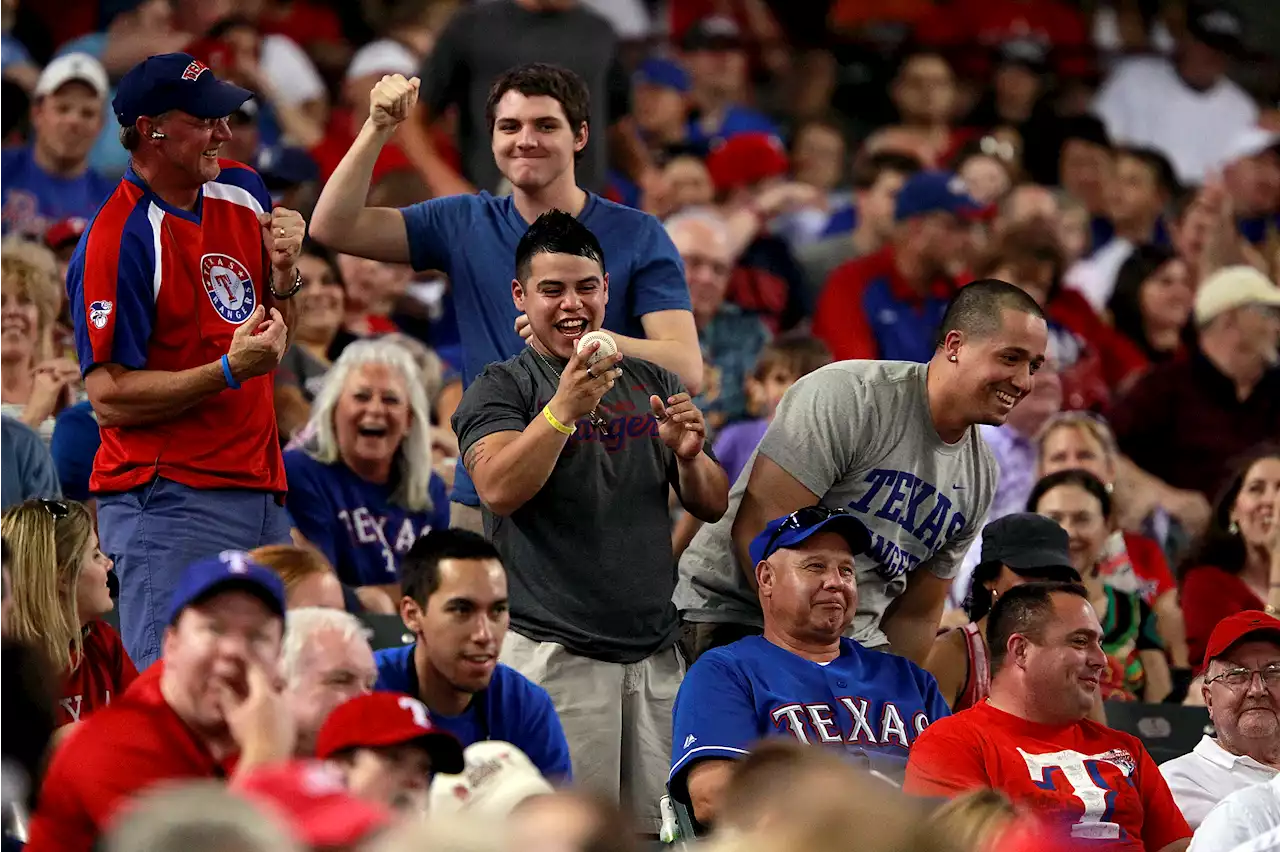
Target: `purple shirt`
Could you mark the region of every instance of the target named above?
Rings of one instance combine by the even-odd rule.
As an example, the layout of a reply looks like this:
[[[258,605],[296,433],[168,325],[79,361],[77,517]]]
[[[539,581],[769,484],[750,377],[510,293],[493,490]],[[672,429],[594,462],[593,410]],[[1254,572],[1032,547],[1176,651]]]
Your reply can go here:
[[[1025,437],[1008,425],[1001,427],[981,425],[980,432],[996,459],[998,475],[995,493],[983,526],[1009,514],[1026,511],[1026,503],[1037,480],[1038,450],[1035,440]],[[979,532],[962,563],[960,571],[952,585],[949,598],[955,606],[962,606],[969,591],[973,572],[980,561],[982,537]]]
[[[734,422],[723,428],[713,447],[713,451],[726,472],[731,485],[736,481],[763,437],[769,424],[767,418]]]

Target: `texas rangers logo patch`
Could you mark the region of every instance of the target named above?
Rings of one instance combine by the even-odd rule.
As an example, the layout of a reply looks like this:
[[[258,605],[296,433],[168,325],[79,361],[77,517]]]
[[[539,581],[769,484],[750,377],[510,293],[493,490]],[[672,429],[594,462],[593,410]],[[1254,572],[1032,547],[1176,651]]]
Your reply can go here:
[[[197,60],[193,60],[185,69],[181,75],[183,80],[188,80],[193,81],[198,80],[200,75],[209,69],[205,64]]]
[[[113,303],[108,300],[98,300],[90,303],[89,314],[89,322],[97,329],[102,330],[106,325],[113,308]]]
[[[235,325],[243,323],[256,307],[256,295],[250,273],[243,263],[227,255],[219,253],[211,253],[202,256],[200,266],[203,285],[214,308],[223,319]]]

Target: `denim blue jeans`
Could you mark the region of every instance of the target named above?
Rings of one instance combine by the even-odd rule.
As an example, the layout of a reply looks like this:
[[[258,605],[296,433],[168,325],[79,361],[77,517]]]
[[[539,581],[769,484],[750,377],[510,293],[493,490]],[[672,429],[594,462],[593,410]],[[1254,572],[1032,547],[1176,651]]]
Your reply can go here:
[[[183,570],[192,562],[228,550],[249,550],[267,544],[290,543],[290,523],[286,512],[271,492],[239,490],[198,490],[161,477],[129,492],[99,495],[97,512],[101,550],[112,559],[120,582],[119,612],[121,632],[127,652],[140,672],[159,658],[172,592]]]

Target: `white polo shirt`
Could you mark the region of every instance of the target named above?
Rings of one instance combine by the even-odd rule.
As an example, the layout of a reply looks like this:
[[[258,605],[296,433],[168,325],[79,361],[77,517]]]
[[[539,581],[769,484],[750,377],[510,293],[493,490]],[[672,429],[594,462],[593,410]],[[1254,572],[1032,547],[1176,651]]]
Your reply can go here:
[[[1234,852],[1242,845],[1255,841],[1280,826],[1280,775],[1265,783],[1236,791],[1216,806],[1195,831],[1189,852]]]
[[[1229,795],[1241,789],[1268,782],[1280,774],[1279,770],[1261,763],[1246,755],[1235,755],[1223,748],[1215,738],[1205,735],[1192,752],[1166,762],[1159,767],[1179,808],[1190,826],[1195,829],[1202,823],[1211,809]]]

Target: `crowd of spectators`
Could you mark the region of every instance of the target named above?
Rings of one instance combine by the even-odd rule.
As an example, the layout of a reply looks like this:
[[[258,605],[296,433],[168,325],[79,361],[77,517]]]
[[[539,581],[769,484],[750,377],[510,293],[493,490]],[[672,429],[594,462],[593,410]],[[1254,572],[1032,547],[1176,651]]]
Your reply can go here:
[[[1250,852],[1280,848],[1280,61],[1280,9],[1259,0],[241,0],[3,0],[0,42],[3,118],[0,170],[0,471],[4,548],[4,843],[34,850],[408,850],[442,844],[485,850],[635,850],[648,841],[798,849],[1055,850]],[[1120,702],[1207,731],[1160,766],[1115,709]]]

